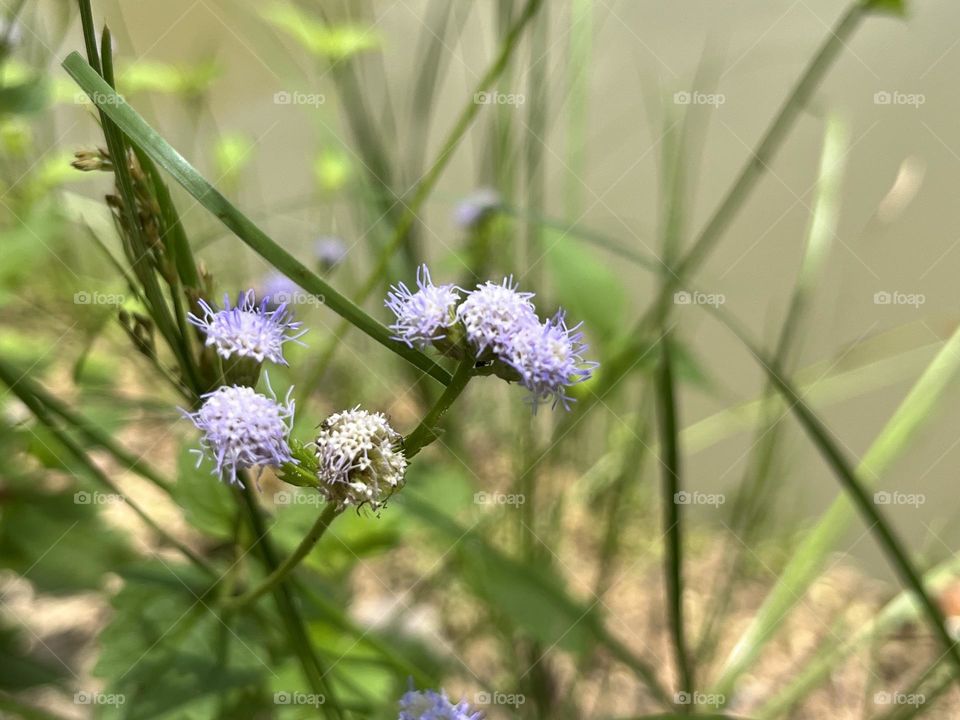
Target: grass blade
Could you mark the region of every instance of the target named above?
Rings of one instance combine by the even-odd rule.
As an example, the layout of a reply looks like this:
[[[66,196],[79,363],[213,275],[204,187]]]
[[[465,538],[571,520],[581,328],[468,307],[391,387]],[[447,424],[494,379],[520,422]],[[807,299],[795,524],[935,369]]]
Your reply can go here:
[[[667,540],[664,558],[664,568],[669,606],[669,617],[681,692],[690,695],[694,686],[692,670],[686,644],[683,607],[682,541],[681,504],[677,497],[681,489],[681,473],[673,362],[671,349],[672,341],[670,334],[666,332],[661,342],[661,355],[657,386],[658,414],[658,424],[661,441],[661,463],[663,471],[663,491],[662,495],[664,531]]]
[[[947,629],[942,612],[926,591],[919,573],[908,556],[903,542],[898,538],[890,524],[867,493],[866,486],[832,438],[830,432],[809,408],[790,382],[780,374],[779,368],[769,362],[733,321],[718,312],[712,313],[743,342],[761,366],[837,477],[856,509],[862,516],[904,585],[912,590],[928,618],[933,632],[944,645],[944,651],[960,671],[960,650]],[[890,423],[898,431],[888,435],[885,431],[871,449],[878,447],[878,454],[889,458],[887,445],[900,450],[921,419],[912,413],[904,420],[906,427],[902,428],[896,423],[903,418],[902,405]],[[733,666],[727,670],[719,684],[723,695],[723,688],[731,689],[736,675],[731,669],[742,670],[744,646],[738,642]],[[953,346],[960,336],[958,331],[931,366],[935,367],[947,351],[949,356],[945,361],[952,370],[960,360],[960,348]],[[823,545],[815,545],[816,550],[811,557],[798,554],[802,559],[801,570],[817,567],[825,549]],[[776,626],[776,618],[771,625],[768,602],[760,612],[761,627],[772,631]],[[797,565],[792,562],[774,591],[775,595],[783,586],[783,580]],[[919,395],[928,403],[936,398],[928,396],[929,387],[923,386]],[[934,373],[939,385],[953,373]],[[871,472],[874,468],[865,457],[861,465]],[[798,595],[791,590],[790,606]],[[831,519],[835,505],[824,520]],[[845,504],[840,512],[849,512]],[[888,436],[889,442],[879,442]],[[913,391],[907,401],[916,395]],[[829,531],[837,526],[828,526]]]

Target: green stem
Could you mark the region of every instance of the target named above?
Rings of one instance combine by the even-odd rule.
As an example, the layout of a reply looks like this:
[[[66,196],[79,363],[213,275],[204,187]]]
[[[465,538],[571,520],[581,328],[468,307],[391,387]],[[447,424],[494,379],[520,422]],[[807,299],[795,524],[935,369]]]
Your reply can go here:
[[[474,361],[472,357],[468,357],[459,364],[450,383],[416,428],[403,441],[403,452],[409,461],[426,446],[433,442],[438,436],[436,429],[439,422],[449,408],[462,392],[473,375],[474,371]]]
[[[669,607],[669,618],[681,692],[689,696],[693,691],[694,686],[693,675],[685,638],[683,602],[682,547],[681,505],[676,498],[681,489],[681,473],[678,434],[677,409],[671,350],[672,340],[667,332],[661,342],[662,357],[660,362],[658,384],[658,416],[662,448],[663,506],[664,532],[667,540],[664,558],[664,569]],[[690,706],[686,704],[679,709],[684,714],[690,714]]]
[[[253,602],[266,593],[274,590],[286,577],[311,551],[340,512],[336,505],[331,503],[326,505],[314,524],[293,553],[270,573],[258,586],[244,594],[233,598],[224,603],[224,607],[231,611],[239,609]]]
[[[285,626],[288,639],[297,655],[306,680],[315,693],[323,695],[326,699],[322,706],[324,713],[327,717],[342,718],[342,713],[325,678],[326,674],[310,641],[307,627],[288,584],[288,578],[282,578],[271,590],[274,597],[278,612]],[[254,485],[252,479],[248,479],[245,490],[240,493],[253,535],[253,542],[262,558],[266,567],[273,571],[278,565],[275,552],[262,516],[251,489]]]

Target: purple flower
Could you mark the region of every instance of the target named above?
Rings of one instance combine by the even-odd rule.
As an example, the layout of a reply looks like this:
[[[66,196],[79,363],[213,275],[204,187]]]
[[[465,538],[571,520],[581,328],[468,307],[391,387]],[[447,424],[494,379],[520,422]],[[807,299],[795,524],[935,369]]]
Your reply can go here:
[[[392,286],[385,302],[386,307],[394,313],[396,320],[390,327],[394,334],[394,339],[422,349],[428,344],[444,338],[447,329],[456,322],[455,308],[460,299],[459,289],[451,284],[435,286],[432,282],[428,268],[425,264],[419,267],[417,273],[417,291],[413,292],[402,282]]]
[[[229,297],[224,296],[224,310],[216,311],[205,301],[201,299],[199,304],[204,313],[204,318],[189,313],[189,321],[204,331],[207,346],[215,346],[218,354],[225,359],[235,355],[244,358],[254,358],[258,363],[267,359],[278,364],[287,365],[281,348],[286,341],[297,341],[307,330],[300,330],[301,323],[293,321],[285,302],[271,309],[269,305],[270,297],[264,297],[258,307],[253,290],[249,290],[239,298],[236,306],[231,309]]]
[[[418,691],[412,689],[405,693],[399,702],[400,712],[398,720],[481,720],[482,713],[472,711],[465,700],[455,705],[450,701],[445,692],[438,693],[432,690]]]
[[[294,405],[289,392],[283,404],[246,386],[224,386],[203,396],[205,402],[197,412],[185,414],[203,434],[200,443],[201,449],[191,451],[199,455],[198,467],[204,456],[215,461],[215,472],[232,484],[243,485],[236,476],[239,470],[254,467],[277,466],[294,461],[287,439],[293,422]]]
[[[513,337],[522,329],[531,324],[540,325],[532,301],[533,293],[518,292],[511,275],[498,284],[489,281],[478,286],[457,309],[456,316],[462,323],[468,340],[479,356],[489,349],[498,358],[511,345]]]
[[[473,229],[490,216],[501,206],[502,202],[500,195],[496,190],[489,188],[480,188],[461,200],[455,207],[453,217],[455,224],[462,229],[467,230]]]
[[[334,414],[322,423],[315,443],[321,494],[339,507],[368,505],[377,511],[393,493],[402,486],[408,461],[399,448],[401,436],[392,428],[384,415],[360,410],[358,406],[351,410]]]
[[[566,394],[567,388],[588,379],[599,363],[583,360],[583,353],[589,348],[583,341],[583,333],[579,331],[580,323],[572,328],[567,327],[563,310],[541,325],[528,325],[513,336],[503,358],[519,374],[521,384],[530,391],[534,412],[540,403],[552,401],[554,409],[559,403],[568,410],[571,400]]]
[[[323,268],[328,270],[340,264],[346,257],[348,251],[345,244],[342,239],[336,236],[321,236],[314,242],[313,249],[314,256]]]
[[[276,307],[285,302],[289,303],[292,298],[299,293],[305,293],[299,285],[284,274],[278,271],[273,271],[266,276],[260,284],[260,297],[268,300],[269,306]]]

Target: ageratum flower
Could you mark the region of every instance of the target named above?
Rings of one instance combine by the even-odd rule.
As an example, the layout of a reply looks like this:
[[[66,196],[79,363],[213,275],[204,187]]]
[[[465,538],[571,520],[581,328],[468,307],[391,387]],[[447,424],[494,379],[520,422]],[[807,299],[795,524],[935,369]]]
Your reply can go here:
[[[313,249],[314,256],[320,265],[325,270],[329,270],[340,264],[346,258],[348,250],[342,239],[336,236],[321,236],[314,242]]]
[[[571,328],[567,327],[564,311],[560,310],[554,317],[541,324],[529,324],[512,337],[503,359],[519,374],[521,384],[530,391],[534,412],[541,403],[551,402],[554,409],[559,403],[568,410],[571,400],[566,394],[567,388],[588,379],[599,363],[584,360],[583,355],[588,348],[583,339],[579,324]]]
[[[476,287],[456,310],[457,317],[463,324],[467,339],[479,357],[488,350],[498,358],[510,346],[512,339],[520,330],[532,324],[540,325],[532,301],[533,293],[518,291],[511,275],[498,284],[489,281]]]
[[[264,297],[258,306],[253,290],[249,290],[239,298],[236,306],[231,308],[229,297],[224,296],[224,309],[216,311],[202,298],[198,303],[205,314],[202,319],[191,312],[188,317],[190,322],[203,330],[206,336],[206,345],[215,347],[218,354],[225,359],[235,355],[241,358],[251,358],[261,363],[266,359],[281,365],[287,365],[282,348],[286,341],[297,341],[307,330],[300,330],[302,323],[293,322],[285,302],[271,309],[269,297]]]
[[[429,344],[446,337],[447,329],[456,322],[455,308],[460,299],[459,289],[451,284],[437,286],[433,284],[428,267],[424,264],[417,269],[417,289],[414,293],[402,282],[392,286],[384,303],[394,314],[397,320],[389,327],[394,333],[394,339],[405,343],[411,347],[415,345],[421,349]]]
[[[496,190],[489,188],[481,188],[461,200],[455,207],[453,217],[455,224],[463,230],[470,230],[475,228],[483,221],[487,219],[501,206],[502,202],[500,195]]]
[[[377,511],[394,492],[402,486],[407,461],[399,447],[401,436],[391,427],[383,414],[364,411],[357,406],[352,410],[336,413],[323,422],[315,443],[321,494],[341,508],[351,505],[359,508],[366,504]]]
[[[405,693],[399,702],[400,711],[399,720],[481,720],[482,713],[472,711],[465,700],[455,705],[450,701],[445,692],[438,693],[432,690],[418,691],[412,689]]]
[[[204,456],[211,458],[216,465],[215,473],[232,484],[242,485],[237,476],[238,471],[252,467],[279,466],[288,462],[296,462],[291,455],[288,439],[293,420],[294,406],[289,391],[283,405],[247,386],[222,386],[203,396],[205,402],[197,412],[185,414],[203,434],[200,442],[201,448],[192,452],[199,454],[198,467]]]

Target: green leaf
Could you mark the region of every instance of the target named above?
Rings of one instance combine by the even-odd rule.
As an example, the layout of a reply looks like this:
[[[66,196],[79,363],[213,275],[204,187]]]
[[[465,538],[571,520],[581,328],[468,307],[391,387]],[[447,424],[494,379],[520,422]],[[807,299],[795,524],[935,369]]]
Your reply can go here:
[[[624,327],[626,294],[620,281],[607,265],[603,264],[590,252],[567,238],[548,235],[546,240],[548,261],[562,305],[570,311],[569,318],[575,323],[583,321],[591,334],[597,335],[599,340],[606,342],[615,337]]]
[[[167,171],[202,205],[217,217],[243,241],[270,263],[307,291],[322,299],[329,308],[384,346],[444,384],[449,384],[450,375],[425,354],[392,339],[390,330],[372,317],[297,260],[238,210],[131,108],[78,53],[73,52],[63,61],[63,66],[110,120],[135,144]]]
[[[172,487],[173,499],[182,507],[190,524],[198,530],[209,536],[224,539],[232,536],[237,505],[227,485],[209,472],[209,466],[205,464],[197,469],[195,456],[185,447],[181,448],[177,463],[178,473],[178,480]]]
[[[38,112],[46,107],[50,93],[46,82],[41,78],[13,85],[8,85],[0,88],[0,114],[26,114]]]
[[[864,0],[864,7],[869,11],[884,14],[888,14],[900,17],[905,17],[907,13],[907,5],[906,0]]]
[[[118,77],[118,84],[121,92],[130,94],[147,91],[191,95],[198,94],[208,89],[219,74],[219,69],[213,62],[206,62],[191,66],[178,66],[154,61],[138,60],[125,68]]]
[[[9,568],[28,579],[39,591],[59,594],[102,588],[104,575],[131,560],[135,556],[122,535],[106,526],[99,517],[98,509],[104,501],[121,501],[104,493],[70,489],[64,493],[45,493],[34,490],[36,478],[23,477],[4,487],[4,501],[0,506],[0,567]]]
[[[30,645],[14,627],[0,625],[0,657],[3,657],[3,672],[0,676],[0,689],[11,691],[19,691],[24,689],[58,682],[66,676],[67,668],[60,664],[37,656],[36,652],[30,650]]]
[[[278,4],[264,10],[261,16],[276,27],[288,33],[313,54],[336,61],[343,60],[361,52],[377,49],[381,44],[379,33],[372,29],[349,25],[332,26],[323,23],[293,5],[285,4]]]

